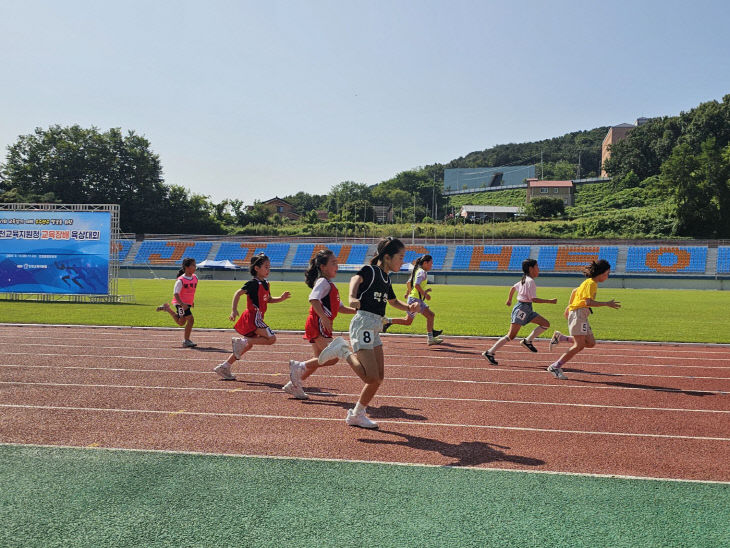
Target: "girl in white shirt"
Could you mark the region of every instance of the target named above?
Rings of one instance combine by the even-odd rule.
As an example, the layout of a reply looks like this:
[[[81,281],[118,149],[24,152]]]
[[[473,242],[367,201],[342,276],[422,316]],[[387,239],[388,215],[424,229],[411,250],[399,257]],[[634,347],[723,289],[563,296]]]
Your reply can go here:
[[[532,303],[556,304],[558,299],[541,299],[536,296],[536,285],[534,279],[539,276],[539,268],[536,259],[527,259],[522,262],[523,278],[511,287],[506,305],[511,306],[513,296],[517,292],[517,302],[512,311],[510,328],[508,334],[499,339],[493,346],[481,354],[493,365],[499,365],[494,356],[497,350],[515,338],[522,326],[535,322],[538,326],[525,338],[520,341],[521,345],[532,352],[539,352],[532,343],[535,338],[548,329],[550,325],[549,321],[535,312],[532,308]]]

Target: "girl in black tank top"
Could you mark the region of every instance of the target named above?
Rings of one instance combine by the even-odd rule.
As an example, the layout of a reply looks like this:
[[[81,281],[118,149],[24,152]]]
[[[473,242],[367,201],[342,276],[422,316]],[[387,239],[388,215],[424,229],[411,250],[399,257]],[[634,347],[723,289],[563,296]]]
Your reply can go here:
[[[411,307],[396,298],[388,274],[399,271],[403,263],[405,247],[400,240],[390,237],[379,242],[376,256],[352,278],[349,285],[349,298],[350,306],[358,311],[350,324],[350,335],[352,350],[342,337],[335,338],[319,355],[319,363],[323,364],[336,357],[346,360],[355,372],[365,384],[355,408],[348,410],[346,421],[348,425],[366,428],[378,428],[377,423],[369,419],[365,413],[367,406],[375,395],[384,378],[384,355],[379,335],[387,304],[404,311],[415,310],[418,305],[414,303]]]

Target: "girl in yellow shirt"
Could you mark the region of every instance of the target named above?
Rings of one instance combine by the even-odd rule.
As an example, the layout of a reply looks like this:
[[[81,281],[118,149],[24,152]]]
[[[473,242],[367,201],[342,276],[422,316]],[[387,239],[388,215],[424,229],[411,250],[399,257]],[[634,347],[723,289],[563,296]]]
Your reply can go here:
[[[562,370],[562,366],[586,347],[591,348],[595,346],[596,342],[588,318],[592,311],[592,307],[605,306],[617,309],[622,305],[617,301],[613,300],[602,302],[595,300],[597,292],[597,284],[607,280],[610,273],[610,264],[605,259],[592,262],[585,270],[586,280],[577,288],[572,291],[569,305],[565,308],[565,316],[568,320],[569,332],[573,340],[573,346],[555,362],[546,369],[557,378],[563,380],[567,379]],[[562,335],[557,331],[550,343],[551,348],[561,340]]]

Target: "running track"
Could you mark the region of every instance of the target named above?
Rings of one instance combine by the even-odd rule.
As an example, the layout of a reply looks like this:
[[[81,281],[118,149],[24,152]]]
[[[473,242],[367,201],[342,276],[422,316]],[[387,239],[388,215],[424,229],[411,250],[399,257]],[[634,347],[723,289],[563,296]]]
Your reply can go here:
[[[304,384],[312,399],[304,402],[293,399],[279,389],[288,379],[288,360],[310,358],[311,350],[299,333],[280,333],[273,347],[256,347],[233,367],[238,381],[221,381],[211,369],[229,355],[231,331],[194,330],[197,349],[179,348],[181,330],[0,325],[0,443],[147,449],[248,455],[390,462],[730,482],[730,348],[723,346],[599,343],[597,347],[583,352],[564,369],[569,380],[560,382],[544,370],[557,353],[549,353],[546,339],[538,341],[539,354],[531,354],[514,342],[498,352],[499,367],[490,366],[479,354],[492,341],[447,336],[447,345],[427,348],[424,338],[384,335],[386,379],[368,414],[380,423],[379,432],[347,427],[343,419],[363,385],[346,364],[321,369]]]

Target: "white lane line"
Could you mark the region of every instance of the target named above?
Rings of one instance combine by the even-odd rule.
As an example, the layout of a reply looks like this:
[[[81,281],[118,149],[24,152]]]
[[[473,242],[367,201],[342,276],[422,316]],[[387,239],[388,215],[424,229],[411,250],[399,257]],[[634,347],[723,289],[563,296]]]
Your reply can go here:
[[[616,349],[608,347],[600,350],[588,351],[587,354],[599,354],[606,357],[638,357],[662,359],[671,359],[677,357],[670,354],[661,356],[664,352],[673,353],[690,354],[679,359],[686,360],[701,360],[726,362],[730,361],[727,352],[708,350],[707,354],[716,354],[723,357],[716,358],[710,357],[697,357],[698,349],[686,350],[675,350],[671,348],[655,347],[648,349],[627,349],[626,353],[616,353]],[[426,346],[417,343],[422,355],[438,359],[470,359],[469,357],[453,356],[446,356],[448,346],[441,347],[428,350]],[[292,340],[279,338],[275,344],[279,347],[286,347],[309,348],[308,344],[302,340],[296,339]],[[108,339],[101,339],[94,334],[94,341],[110,341],[114,343],[133,342],[150,342],[147,338],[123,340],[118,337],[112,337]],[[196,342],[200,345],[230,344],[230,340],[217,338],[212,340],[196,338]],[[77,340],[89,343],[89,335],[82,337],[51,337],[43,336],[45,340],[58,340],[62,341]],[[13,345],[22,346],[41,346],[48,347],[49,343],[28,342],[24,339],[20,341],[10,338]],[[172,347],[164,349],[187,352],[191,350],[179,347],[179,339],[171,340],[165,339],[159,342],[167,343]],[[525,354],[518,348],[508,346],[500,351],[500,355],[514,355]],[[54,343],[49,346],[77,348],[78,344],[70,344]],[[481,348],[464,345],[458,347],[467,350],[474,350],[477,357]],[[413,346],[413,342],[393,341],[397,345],[406,345]],[[158,351],[161,345],[141,347],[141,348]],[[98,348],[127,348],[128,346],[100,346]],[[397,356],[409,356],[412,354],[391,354]],[[565,350],[570,347],[566,343],[561,349]],[[647,354],[643,355],[639,351],[643,351]]]
[[[172,326],[148,326],[57,324],[25,323],[10,322],[12,323],[0,323],[0,334],[6,331],[11,335],[17,332],[19,327],[22,332],[34,331],[40,333],[47,333],[51,330],[61,331],[67,333],[85,334],[89,331],[93,331],[97,334],[118,336],[120,332],[128,331],[132,335],[146,336],[146,332],[155,337],[165,337],[179,334],[180,329]],[[619,347],[624,346],[653,347],[657,346],[683,348],[700,347],[717,348],[721,352],[730,347],[730,343],[659,341],[598,339],[599,343],[613,345]],[[501,336],[463,335],[444,335],[454,340],[479,342],[490,340],[496,340]],[[234,334],[232,327],[218,328],[195,327],[195,334]],[[423,334],[403,333],[387,333],[385,337],[417,339],[422,338]],[[277,334],[287,337],[301,337],[303,332],[299,330],[277,330]],[[335,331],[334,334],[346,336],[348,331]],[[108,332],[98,333],[100,329]],[[676,350],[680,352],[685,350]]]
[[[674,393],[695,394],[714,394],[723,395],[730,394],[730,391],[689,389],[649,386],[596,386],[602,381],[592,381],[588,384],[571,384],[564,382],[548,384],[544,383],[520,383],[516,382],[446,379],[422,378],[404,378],[388,376],[386,381],[400,381],[409,383],[418,382],[447,383],[483,385],[516,386],[548,387],[555,388],[609,389],[628,390],[643,390]],[[93,371],[100,371],[166,374],[187,374],[212,376],[211,371],[173,370],[126,368],[76,366],[35,365],[15,364],[0,364],[0,368],[17,368],[26,369],[30,368]],[[277,378],[288,377],[287,373],[264,373],[238,370],[235,375],[241,380],[246,377],[273,377]],[[353,375],[329,375],[325,378],[353,380]],[[547,373],[535,372],[547,377]]]
[[[192,358],[190,349],[180,349],[184,356],[109,355],[109,354],[37,352],[4,352],[3,355],[16,356],[39,356],[77,358],[103,358],[116,360],[120,359],[170,361],[193,361],[210,362],[213,358],[205,356]],[[387,364],[388,367],[402,367],[446,369],[455,369],[469,371],[481,371],[485,370],[504,371],[535,371],[531,369],[500,368],[489,365],[481,356],[476,356],[465,358],[434,357],[426,355],[402,354],[404,355],[386,355],[387,360],[405,357],[412,359],[442,360],[452,362],[461,360],[480,364],[476,367],[464,367],[460,365],[449,365]],[[574,367],[611,366],[666,368],[692,368],[720,370],[730,369],[730,366],[716,366],[704,367],[700,365],[654,364],[641,364],[617,362],[577,361],[571,363],[566,367],[566,371]],[[249,361],[260,355],[266,356],[281,355],[282,360],[265,360],[257,359],[255,363],[285,363],[291,357],[292,353],[269,350],[252,350],[247,353]],[[534,364],[535,360],[517,358],[508,360],[513,364],[522,363]],[[660,375],[624,373],[624,375],[665,377],[667,375]],[[115,347],[96,347],[95,348],[117,349],[128,350],[129,346]],[[693,376],[679,376],[676,378],[702,378]],[[552,358],[545,358],[545,363],[550,362]],[[228,350],[218,353],[224,355]],[[723,379],[725,377],[706,377]],[[74,349],[79,348],[75,346],[68,346]],[[590,370],[584,373],[591,374]]]
[[[727,361],[727,358],[697,357],[698,348],[678,349],[672,346],[679,344],[685,344],[690,347],[703,347],[703,344],[707,345],[702,352],[722,356],[727,356],[727,350],[723,349],[729,345],[713,343],[651,343],[639,341],[622,341],[623,344],[633,345],[637,348],[602,348],[601,355],[618,357],[627,356],[637,356],[644,352],[646,357],[656,357],[657,349],[670,354],[665,357],[669,359],[675,356],[671,354],[690,354],[681,359],[694,360]],[[299,333],[280,332],[278,346],[302,346]],[[179,334],[172,330],[169,335],[158,335],[154,333],[148,337],[132,337],[131,341],[144,341],[150,339],[158,339],[171,345],[177,346],[178,338],[171,339],[170,335]],[[66,335],[55,337],[43,336],[48,340],[59,340],[63,341],[72,340],[88,341],[89,337],[88,333],[82,330],[78,332],[79,337],[70,337]],[[227,341],[227,336],[223,340],[219,337],[209,339],[197,337],[198,344],[220,344]],[[119,333],[108,333],[94,333],[94,340],[100,340],[99,335],[109,335],[109,339],[100,339],[120,342]],[[475,339],[482,340],[486,343],[495,337],[466,338],[455,335],[452,339],[455,343],[464,340],[471,341]],[[18,342],[16,337],[5,337],[15,344],[40,345],[42,343],[27,343],[23,341]],[[410,339],[422,338],[422,335],[405,335],[399,334],[394,336]],[[392,341],[398,344],[412,344],[416,341]],[[507,347],[501,352],[510,352],[517,349]],[[617,344],[613,341],[597,341],[606,344]],[[439,352],[431,352],[429,356],[438,357]],[[472,349],[472,345],[467,344],[459,347]],[[231,334],[236,334],[231,329],[223,330]],[[131,328],[141,330],[155,328]],[[0,329],[0,340],[4,337]],[[547,342],[547,339],[541,339],[540,342]],[[718,346],[724,350],[715,350]],[[465,359],[457,357],[453,359]],[[160,348],[154,347],[155,351]],[[474,347],[475,352],[479,349]],[[567,344],[563,347],[568,348]],[[44,329],[39,331],[48,331]]]
[[[558,402],[489,399],[479,398],[469,398],[393,395],[382,394],[378,393],[377,398],[401,400],[446,401],[468,403],[480,403],[549,406],[576,407],[585,408],[612,409],[667,412],[680,412],[730,414],[730,410],[722,410],[687,408],[670,408],[656,407]],[[0,385],[14,385],[40,387],[61,387],[117,389],[202,392],[230,393],[238,392],[266,394],[280,396],[284,395],[281,391],[260,389],[192,387],[162,386],[102,384],[68,383],[11,381],[0,381]],[[351,393],[320,392],[309,390],[308,394],[318,396],[328,396],[340,398],[350,398],[359,396],[359,394]]]
[[[19,409],[104,413],[168,415],[173,412],[177,416],[241,418],[296,421],[331,422],[342,422],[342,418],[311,417],[280,415],[212,412],[204,412],[169,410],[156,410],[58,406],[29,405],[19,404],[0,404],[0,408]],[[730,442],[730,438],[703,436],[673,435],[665,434],[617,432],[605,431],[591,431],[510,426],[468,424],[378,419],[379,424],[388,424],[427,427],[498,430],[568,434],[604,436],[629,437],[686,440]]]
[[[608,361],[598,361],[589,359],[594,355],[586,354],[574,362],[574,365],[597,366],[624,366],[666,368],[730,369],[730,359],[691,357],[680,358],[683,361],[696,360],[700,364],[682,363],[631,363],[614,360]],[[179,360],[203,360],[207,359],[193,357],[199,350],[176,348],[145,347],[134,345],[137,350],[159,353],[172,351],[180,354],[176,356],[111,356],[99,354],[46,353],[46,355],[75,357],[79,356],[90,357],[100,357]],[[477,353],[467,356],[451,356],[440,353],[385,353],[386,360],[409,358],[410,359],[424,359],[430,362],[438,361],[479,363],[486,364],[485,360]],[[292,355],[292,351],[286,350],[268,349],[253,349],[246,353],[252,356],[261,355],[280,355],[287,360]],[[508,360],[512,363],[534,363],[534,359],[526,359],[524,353],[500,352],[499,360]],[[18,343],[11,345],[15,348],[23,346],[79,350],[80,345],[70,345],[56,344],[52,345],[37,343]],[[130,345],[120,346],[106,346],[94,345],[93,349],[118,350],[129,350]],[[308,347],[301,345],[296,345],[296,353],[308,353]],[[11,355],[36,355],[38,352],[7,352]],[[545,356],[546,363],[554,359],[559,354],[555,353]],[[595,356],[604,359],[612,358],[610,354],[600,353]],[[708,360],[727,364],[729,365],[707,365]],[[672,359],[667,356],[651,356],[656,359]],[[224,353],[228,352],[227,347],[220,349]],[[281,349],[284,345],[277,343],[277,347]],[[616,359],[627,356],[615,355]]]
[[[377,460],[373,461],[354,459],[345,459],[289,456],[225,453],[173,450],[114,447],[58,445],[45,444],[0,442],[0,446],[17,447],[23,448],[64,449],[83,451],[91,450],[96,451],[115,451],[160,454],[241,458],[302,461],[309,462],[326,462],[373,465],[436,468],[447,468],[453,470],[474,470],[478,471],[517,474],[527,473],[552,475],[651,481],[730,485],[730,481],[689,479],[665,477],[637,476],[617,474],[604,474],[524,469],[517,469],[483,466],[462,466]]]
[[[730,380],[730,377],[687,375],[650,374],[627,372],[623,373],[597,372],[582,370],[573,370],[570,364],[564,370],[569,373],[602,378],[607,381],[611,379],[632,378],[636,377],[645,378],[696,380]],[[397,368],[404,369],[433,369],[481,373],[489,371],[496,373],[525,373],[545,376],[543,369],[512,367],[503,367],[485,366],[477,369],[454,366],[440,366],[405,364],[391,364],[385,366],[389,369]],[[96,359],[103,358],[116,361],[126,359],[148,361],[155,360],[159,361],[168,360],[180,362],[180,359],[156,357],[132,356],[110,356],[87,354],[70,355],[45,353],[34,353],[33,356],[45,356],[52,357],[56,356],[80,358],[92,358]],[[284,361],[272,360],[257,360],[253,363],[260,365],[282,365]],[[212,359],[204,358],[190,358],[183,361],[194,361],[212,363]],[[108,368],[112,370],[147,371],[149,370],[125,368]],[[0,367],[25,367],[20,364],[0,364]],[[5,355],[27,355],[24,353],[5,353]],[[26,367],[48,367],[50,366],[28,365]],[[196,373],[200,371],[183,370],[183,372]],[[75,368],[72,366],[56,366],[60,368]],[[106,369],[103,367],[92,367],[88,369]],[[170,370],[160,370],[156,369],[151,371],[167,372]],[[249,366],[252,362],[246,361],[244,366]],[[577,367],[582,364],[572,364]]]

